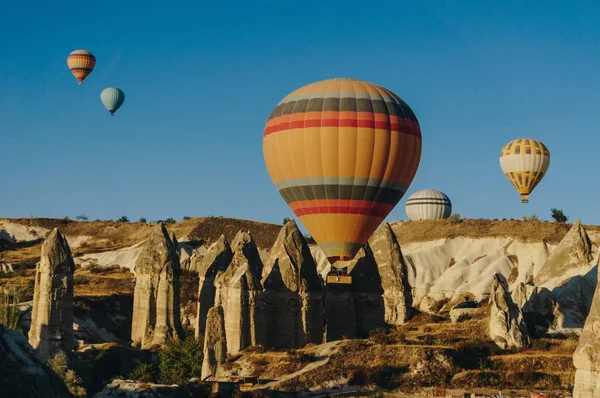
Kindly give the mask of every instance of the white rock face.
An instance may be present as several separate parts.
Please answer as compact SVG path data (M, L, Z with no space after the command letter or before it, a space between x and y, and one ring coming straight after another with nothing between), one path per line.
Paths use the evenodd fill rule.
M510 294L508 290L508 284L505 278L499 274L495 274L492 288L490 321L489 326L489 330L490 338L502 349L520 349L530 344L530 338L521 312L517 305L513 302Z
M375 231L368 241L370 247L376 264L379 275L381 286L383 290L384 311L385 322L392 325L401 325L405 323L410 316L412 308L412 298L411 287L408 281L408 270L398 241L389 224L385 222Z
M210 246L204 256L193 254L190 261L191 267L198 273L199 279L199 284L197 314L194 325L196 339L205 331L207 316L209 309L213 307L215 302L216 289L214 285L215 279L218 272L224 272L231 262L233 255L229 243L223 234L219 239Z
M578 345L573 356L573 362L576 369L575 381L573 393L573 398L600 398L600 287L597 286L590 311L581 334Z
M75 267L68 243L58 230L54 229L43 243L41 251L41 258L36 268L36 272L33 302L31 327L29 333L29 342L38 351L41 358L48 359L60 351L68 353L74 348L73 327L73 286L74 282L73 275Z
M203 361L201 373L201 381L209 377L218 377L224 374L226 370L223 365L225 364L227 357L227 345L225 327L225 322L223 308L219 306L215 306L209 310L207 316L205 336L204 335Z
M215 305L222 306L225 314L225 325L228 353L238 352L248 346L262 344L264 340L264 331L262 321L263 310L262 287L260 280L263 266L256 246L249 232L240 231L236 236L232 244L233 258L230 264L224 272L218 272L215 281L216 292L215 297Z
M164 225L160 224L155 226L149 239L145 242L141 253L135 264L136 281L134 296L131 337L134 345L140 344L142 348L165 344L165 340L172 339L179 340L183 338L180 313L180 271L179 258L176 250L177 240L170 237Z
M308 343L322 343L323 333L323 293L321 281L317 271L316 265L305 239L299 230L294 220L289 220L281 230L271 250L270 255L263 269L261 283L264 289L264 307L265 337L264 341L267 346L276 348L297 347L302 347Z

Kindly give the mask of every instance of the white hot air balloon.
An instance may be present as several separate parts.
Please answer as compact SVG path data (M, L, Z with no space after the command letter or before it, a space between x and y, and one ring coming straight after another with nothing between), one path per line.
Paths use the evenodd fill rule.
M108 87L101 92L101 102L110 113L112 117L116 111L120 108L123 103L125 98L125 94L121 89L113 87Z
M452 205L450 200L447 195L439 191L430 189L425 189L413 193L407 200L405 208L407 215L410 220L419 220L442 219L448 218L451 214L452 210Z

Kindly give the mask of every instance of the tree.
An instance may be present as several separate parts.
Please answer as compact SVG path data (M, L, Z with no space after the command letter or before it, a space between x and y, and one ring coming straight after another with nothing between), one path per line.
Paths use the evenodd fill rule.
M147 223L147 222L146 218L142 217L139 219L140 224L141 223Z
M556 222L560 223L564 223L568 221L568 218L564 213L562 209L551 208L551 216Z
M290 219L291 218L283 218L283 223L281 224L286 225L287 223Z
M125 216L120 217L117 221L118 222L129 222L129 221L128 217L124 215Z
M87 221L88 219L87 215L81 214L77 216L76 215L76 219L82 221Z
M170 217L168 218L164 221L165 226L166 225L170 225L176 223L176 220L174 218Z

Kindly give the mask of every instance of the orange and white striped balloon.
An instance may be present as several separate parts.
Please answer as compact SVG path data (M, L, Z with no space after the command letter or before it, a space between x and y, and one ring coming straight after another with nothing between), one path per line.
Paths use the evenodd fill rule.
M69 68L80 84L82 84L84 79L92 72L96 64L96 59L94 55L90 52L86 50L76 50L71 52L67 59L67 63Z
M332 264L352 259L403 196L415 176L421 157L421 131L415 114L403 100L385 88L356 79L336 78L310 84L296 90L281 100L271 114L264 129L263 142L264 159L271 178L284 199L324 252Z

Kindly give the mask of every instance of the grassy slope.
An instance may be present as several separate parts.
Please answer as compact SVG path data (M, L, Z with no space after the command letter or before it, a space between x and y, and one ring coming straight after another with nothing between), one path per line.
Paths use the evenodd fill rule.
M453 223L448 220L407 221L391 223L393 229L398 238L400 244L434 240L461 236L475 238L498 237L511 237L524 242L538 242L545 241L551 244L557 244L566 234L573 224L562 224L554 222L509 220L498 221L481 219L465 219L458 223ZM592 225L585 225L584 227L588 233L594 231L600 231L600 226Z

